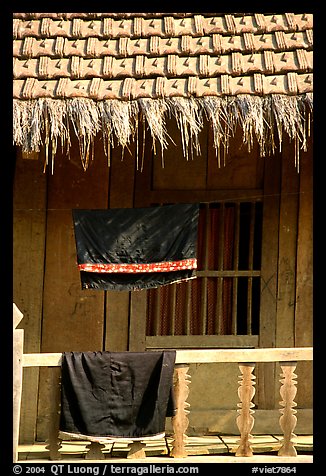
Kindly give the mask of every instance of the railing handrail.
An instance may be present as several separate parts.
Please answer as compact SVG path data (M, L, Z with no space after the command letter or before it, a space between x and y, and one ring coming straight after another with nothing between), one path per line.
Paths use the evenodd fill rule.
M205 363L225 363L266 362L309 361L313 360L313 347L291 347L287 348L266 348L244 349L196 349L176 350L176 364ZM40 366L44 367L61 366L62 353L28 353L23 354L22 363L22 367L35 367Z
M278 452L278 456L297 456L293 440L296 423L295 408L296 404L294 400L296 394L297 376L294 372L298 361L313 361L313 347L292 347L276 348L226 348L220 349L214 348L176 349L175 390L177 405L177 411L173 419L174 439L171 457L184 457L188 455L185 449L185 437L189 421L187 417L189 405L186 400L189 392L189 385L191 378L188 372L190 363L238 363L240 372L238 393L240 400L238 404L238 416L236 421L240 432L240 443L235 456L252 456L253 452L250 440L252 428L254 424L254 406L252 402L255 392L255 381L256 377L253 373L257 362L279 362L281 370L280 405L280 426L284 436L282 445ZM22 391L23 368L30 367L60 367L62 362L62 353L23 353L24 337L24 329L16 329L23 315L14 303L13 374L13 408L14 412L13 425L13 462L18 461L18 448L20 411ZM58 395L59 385L53 383L55 397L52 401L55 408L51 414L50 423L49 439L50 459L60 459L58 433ZM102 458L101 450L97 448L97 457ZM158 351L164 349L152 349Z
M241 372L238 392L239 396L237 424L240 434L239 446L234 456L252 456L253 452L250 437L250 433L254 423L252 399L255 393L255 377L253 373L256 363L263 362L279 362L282 372L280 393L282 398L280 424L284 436L282 444L278 452L278 456L296 456L297 454L293 441L296 420L294 406L294 399L296 392L296 376L294 372L298 361L313 361L313 347L289 347L285 348L275 348L215 349L176 349L175 386L175 392L177 400L177 413L172 419L174 431L173 447L171 453L171 457L187 457L185 446L185 437L189 421L187 417L189 405L186 401L189 391L190 376L188 372L190 363L238 363ZM22 350L19 359L21 371L24 367L60 367L62 362L62 353L22 353L23 342L21 338L20 346ZM53 420L50 424L49 441L50 459L60 459L59 449L62 445L58 439L57 416L57 408L52 415ZM19 419L19 410L16 424L16 431L14 441L14 460L17 461L17 455ZM96 449L98 457L103 457L97 443ZM20 409L20 396L15 404Z

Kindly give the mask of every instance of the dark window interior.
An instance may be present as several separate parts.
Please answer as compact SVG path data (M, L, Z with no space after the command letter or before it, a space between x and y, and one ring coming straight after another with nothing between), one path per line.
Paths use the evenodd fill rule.
M262 203L258 201L240 202L204 203L200 205L198 244L198 263L197 278L183 283L172 284L148 291L147 320L147 335L250 335L259 333L260 277L262 222Z

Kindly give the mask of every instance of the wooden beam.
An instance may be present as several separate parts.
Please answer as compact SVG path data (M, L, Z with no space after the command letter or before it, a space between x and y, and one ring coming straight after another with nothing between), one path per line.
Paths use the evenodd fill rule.
M281 362L290 361L313 360L312 347L303 347L301 348L287 348L243 349L223 349L187 350L178 350L176 356L176 363L201 363L220 362L224 363L231 362L236 363L243 362Z
M62 353L29 353L23 354L22 363L23 367L38 367L36 366L45 367L54 367L61 366L62 358Z
M146 336L146 350L157 349L168 349L166 348L176 349L215 348L245 348L243 347L253 348L258 347L258 335L239 335L235 336L231 335L180 335L176 336Z
M221 201L227 202L261 200L263 197L263 193L262 189L252 189L248 190L244 189L238 190L228 189L230 190L149 190L146 198L146 202L151 203L205 203Z
M231 362L235 363L244 362L277 362L300 361L309 361L313 360L313 347L299 347L295 348L287 348L231 349L216 349L176 350L176 364L199 363L227 363ZM22 361L23 367L43 366L61 366L62 353L41 353L39 354L24 354Z

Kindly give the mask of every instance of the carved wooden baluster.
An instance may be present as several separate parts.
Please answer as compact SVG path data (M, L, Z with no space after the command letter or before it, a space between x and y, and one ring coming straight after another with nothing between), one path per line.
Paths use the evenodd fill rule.
M98 460L105 459L105 457L101 449L105 447L105 445L98 442L93 442L93 441L85 448L89 448L86 454L85 455L85 459L90 460Z
M281 382L280 393L282 400L280 404L283 408L280 409L281 415L279 421L283 434L283 438L282 445L278 453L279 456L297 456L297 452L293 443L292 440L295 436L294 431L297 422L296 411L294 407L298 405L294 401L297 392L296 381L297 376L294 372L297 364L296 362L282 362L280 364L282 372L280 382Z
M187 437L186 433L189 423L188 416L190 404L186 402L189 392L189 385L191 381L190 375L188 375L189 365L177 364L174 371L174 391L176 406L177 407L176 414L172 417L173 435L172 449L170 455L171 456L177 458L187 457L187 453L185 449L185 445Z
M128 459L137 459L146 458L146 454L144 449L146 446L146 444L141 442L142 441L134 441L128 445L129 449L127 456Z
M61 377L61 368L49 367L51 388L52 393L51 406L49 422L49 432L46 449L49 449L49 456L50 460L61 460L61 455L59 450L62 446L61 441L58 436L59 432L60 412L60 407Z
M250 433L254 425L254 418L253 416L254 410L251 409L255 406L251 401L255 393L255 377L252 373L255 367L255 363L243 363L238 365L241 372L239 383L238 394L241 402L236 405L240 408L237 410L239 414L236 421L240 432L240 443L235 455L238 456L252 456L253 454L250 438L253 436Z

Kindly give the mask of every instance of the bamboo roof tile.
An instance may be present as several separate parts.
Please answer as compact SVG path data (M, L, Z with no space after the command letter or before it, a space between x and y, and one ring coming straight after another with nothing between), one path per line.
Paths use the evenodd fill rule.
M176 107L176 97L180 102L178 109L184 107L183 99L191 100L188 105L194 113L194 130L198 128L197 106L214 122L214 146L220 145L223 135L218 114L222 114L222 106L233 111L232 99L236 98L238 106L243 111L239 117L248 112L251 121L257 120L247 106L250 97L254 108L265 109L267 98L279 107L285 107L283 98L297 98L299 106L295 108L291 99L287 107L298 116L292 118L292 136L296 135L305 146L301 116L311 117L313 82L313 15L309 13L283 13L273 14L251 13L13 13L13 91L15 119L15 142L29 150L37 148L41 140L26 132L21 122L44 110L44 114L54 111L74 117L69 108L84 107L94 108L91 118L101 116L92 128L97 134L104 113L107 107L112 108L105 101L134 101L133 110L142 110L151 127L150 114L155 110L162 122L161 138L164 133L163 115L168 108ZM52 135L52 140L62 139L63 129L58 125ZM300 110L304 101L308 106L308 116ZM152 104L146 103L148 99L172 102ZM110 126L105 135L117 129ZM129 108L130 119L135 115ZM261 127L255 126L257 132Z
M143 80L137 90L135 97L141 97L142 89L146 98L152 89L152 97L157 97L157 91L151 87L154 77L174 78L174 87L164 94L187 96L193 93L197 96L206 94L205 86L201 87L202 81L196 81L197 87L189 90L186 79L193 77L200 79L216 78L227 74L232 85L229 94L269 94L275 92L272 75L277 75L278 91L283 94L312 90L312 82L306 82L303 78L293 80L299 84L298 88L290 87L287 75L291 73L301 74L313 72L312 31L312 15L288 13L275 15L251 14L236 15L224 14L138 14L34 13L15 13L14 18L14 98L26 99L27 80L35 79L30 98L43 97L59 97L55 81L68 77L69 91L64 92L64 97L87 97L92 78L101 78L105 89L111 85L106 83L108 79L120 80L110 91L116 91L115 99L123 99L121 81L130 78ZM213 95L223 95L217 81L206 81ZM254 74L263 74L261 89L255 87ZM107 96L99 87L99 99ZM52 81L46 88L44 81ZM78 86L80 80L84 80L82 87Z

